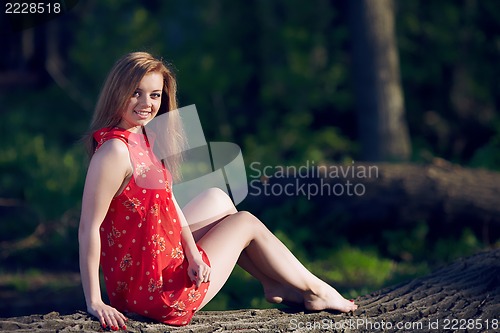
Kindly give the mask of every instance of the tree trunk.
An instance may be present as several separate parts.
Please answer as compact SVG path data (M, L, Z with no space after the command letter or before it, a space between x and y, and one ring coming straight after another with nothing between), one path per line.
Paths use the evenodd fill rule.
M202 311L196 314L189 326L173 327L156 323L140 317L131 317L127 323L127 331L132 332L174 332L178 333L199 332L343 332L440 332L444 331L477 332L498 332L499 325L500 301L499 277L500 273L500 250L492 250L458 261L427 276L356 299L359 309L351 314L342 314L327 312L305 312L299 309L284 309L217 311ZM102 331L98 321L83 312L66 315L53 312L46 315L35 315L0 319L0 331L5 332L91 332Z
M261 171L253 169L249 176L249 194L243 203L244 209L254 212L258 216L271 207L288 204L294 200L307 199L314 205L307 217L312 220L327 217L333 221L346 221L346 233L355 233L361 228L367 232L375 230L410 227L421 221L426 222L434 235L442 235L460 232L466 227L472 229L485 243L494 243L500 235L500 207L498 199L500 195L500 173L484 170L466 168L438 159L428 165L378 163L380 164L364 164L356 163L337 165L300 167L292 168L281 174L266 171L270 178L256 177ZM272 195L281 192L281 195Z
M362 151L362 160L371 161L401 161L408 160L411 152L409 135L407 126L404 116L404 101L400 78L398 53L394 25L394 5L392 0L351 0L349 3L350 27L352 46L352 61L358 118L358 128Z
M366 192L360 196L349 196L345 195L335 198L324 197L319 200L330 204L322 205L350 215L352 225L370 228L402 227L414 225L417 221L424 221L428 224L435 235L450 235L461 231L465 228L470 228L487 243L494 243L500 235L500 207L498 198L500 194L500 173L483 170L465 168L438 160L433 164L424 166L408 164L383 164L377 165L378 177L372 171L372 177L362 178L355 177L351 179L352 184L362 184Z

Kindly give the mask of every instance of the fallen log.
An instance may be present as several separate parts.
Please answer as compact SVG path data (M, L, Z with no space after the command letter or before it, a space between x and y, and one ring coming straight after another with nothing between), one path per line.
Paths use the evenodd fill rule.
M409 164L369 164L354 163L346 165L308 165L300 167L275 166L268 167L252 165L249 169L249 194L241 206L258 215L271 207L287 203L291 200L308 200L313 206L309 219L317 219L327 215L332 221L345 220L354 229L404 228L423 221L430 225L436 235L445 235L470 227L486 244L494 244L500 235L500 173L481 169L466 168L436 159L432 164L425 165Z

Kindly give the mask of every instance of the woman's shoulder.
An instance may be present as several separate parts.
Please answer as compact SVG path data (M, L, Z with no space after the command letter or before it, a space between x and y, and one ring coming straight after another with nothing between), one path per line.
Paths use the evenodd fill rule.
M117 138L111 138L100 143L99 144L95 152L91 157L88 170L88 175L93 175L89 178L102 180L105 179L109 180L118 178L115 177L122 177L124 179L130 175L133 170L130 160L127 144L123 141Z
M130 169L130 160L129 151L126 143L121 140L117 138L112 138L100 144L91 158L90 165L98 168L102 168L102 167L114 169L117 172L122 169Z
M98 143L98 147L101 145L105 142L112 139L118 139L126 143L128 142L128 140L130 133L129 131L122 129L118 127L106 127L98 130L93 133L93 137L96 141Z
M105 152L117 154L122 155L124 154L128 156L129 152L126 142L122 140L119 138L110 138L99 145L97 151L96 149L96 153L101 152Z
M115 158L119 157L128 158L129 153L127 145L128 141L128 131L121 129L117 127L108 127L95 131L93 135L95 140L97 141L97 145L96 150L94 155L102 156L105 155L111 158Z

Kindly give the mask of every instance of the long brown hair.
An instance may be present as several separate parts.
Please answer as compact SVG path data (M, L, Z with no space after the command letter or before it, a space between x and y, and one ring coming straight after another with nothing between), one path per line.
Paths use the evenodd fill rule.
M177 88L176 80L173 71L161 59L157 59L147 52L133 52L125 55L116 62L110 71L101 90L94 112L90 127L86 139L87 150L90 157L92 156L98 143L93 139L93 133L101 128L117 126L121 120L123 113L130 98L142 79L145 75L153 72L157 72L163 74L163 91L161 95L161 104L157 116L177 109L178 108L176 96ZM169 150L176 152L182 151L182 148L185 144L185 139L180 118L178 112L173 112L169 117L168 127L163 134L168 136ZM177 154L179 158L177 161L170 158L168 163L174 175L178 174L178 169L181 156Z

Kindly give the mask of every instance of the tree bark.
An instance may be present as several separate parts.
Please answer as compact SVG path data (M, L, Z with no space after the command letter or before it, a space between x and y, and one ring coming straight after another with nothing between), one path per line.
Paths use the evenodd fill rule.
M362 152L361 151L362 160L371 161L407 161L411 153L409 133L405 119L404 101L400 78L398 53L394 25L394 4L392 0L350 0L349 5L350 27L352 46L352 61L358 118L358 129Z
M219 311L202 311L197 313L189 325L182 327L173 327L156 323L140 317L131 317L127 323L127 332L174 332L178 333L205 332L378 332L386 331L425 332L457 331L478 332L497 332L499 327L500 299L499 279L500 273L500 249L481 253L466 259L462 259L427 276L420 278L358 298L359 309L353 313L341 314L322 311L310 313L301 310L283 309ZM49 332L91 332L102 331L97 320L83 312L61 315L55 311L46 315L35 315L0 319L0 331L5 332L32 332L36 333Z

